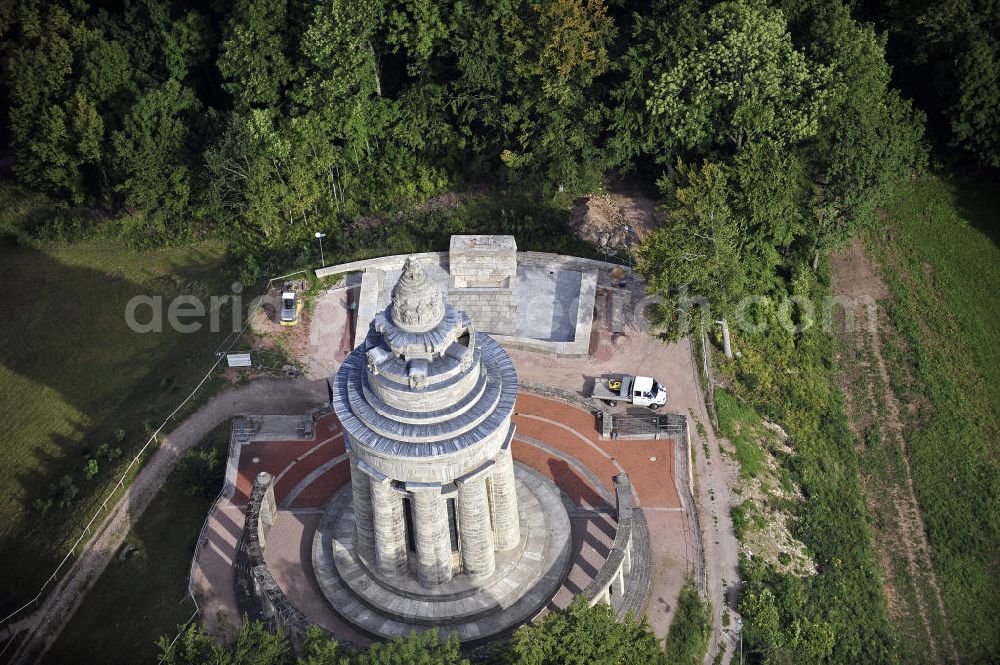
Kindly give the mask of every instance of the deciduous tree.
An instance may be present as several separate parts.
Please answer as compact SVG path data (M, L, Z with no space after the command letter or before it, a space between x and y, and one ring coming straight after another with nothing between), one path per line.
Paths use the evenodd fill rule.
M679 147L702 152L720 148L740 149L749 142L766 138L788 146L816 134L825 98L826 70L809 61L804 54L793 46L782 12L756 0L736 0L721 3L711 10L706 31L689 46L689 51L655 83L648 104L653 117L666 124L667 131Z

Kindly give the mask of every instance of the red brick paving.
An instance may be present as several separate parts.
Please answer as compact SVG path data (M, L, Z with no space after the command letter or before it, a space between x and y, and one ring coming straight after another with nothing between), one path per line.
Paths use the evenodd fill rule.
M253 480L259 472L264 471L276 476L297 458L303 455L317 445L316 441L300 441L254 442L240 445L240 456L238 466L238 474L233 502L238 503L245 503L249 500L249 496ZM252 462L254 458L259 459L257 463Z
M544 442L579 459L610 487L612 476L619 473L615 461L628 473L642 506L679 508L681 504L674 481L674 443L671 439L651 440L600 440L595 417L583 409L558 401L523 393L518 397L514 418L519 433ZM556 421L573 429L612 458L606 457L573 434L555 424L538 420L532 416ZM650 461L650 457L656 457L656 462Z
M341 430L340 423L334 414L328 414L315 423L315 438L311 440L269 441L253 442L241 445L236 487L232 501L238 504L247 502L254 477L261 471L266 471L277 477L287 470L286 474L276 485L276 499L280 503L287 492L312 471L327 461L344 452L343 438L326 443L307 456L308 452L316 447L323 441L339 434ZM255 464L253 458L259 458ZM304 456L303 460L295 461Z
M294 488L311 473L329 461L345 452L345 444L342 436L337 436L334 440L325 442L313 451L301 460L293 460L275 484L276 500L281 504Z
M581 476L564 461L554 457L548 453L526 442L515 437L515 442L512 449L514 459L534 468L553 481L580 507L600 507L608 505L591 483ZM610 486L610 480L605 486Z
M598 429L595 417L590 413L578 407L562 402L522 392L517 398L516 411L541 415L565 424L589 438L596 438L600 433Z
M350 465L345 459L321 475L301 492L292 503L292 508L308 508L319 507L325 504L339 488L348 483L350 479Z
M677 508L681 506L675 483L675 470L674 441L669 438L659 440L606 440L599 443L604 450L613 456L626 470L640 499L642 507L664 507ZM656 462L650 461L650 457L656 457Z
M571 432L567 431L556 424L537 420L521 410L514 420L517 426L517 434L538 440L578 460L591 470L601 481L607 487L612 487L612 477L620 472L617 466L607 457ZM523 444L518 441L515 446Z
M612 477L619 472L619 464L629 475L643 507L681 507L674 481L673 441L668 440L650 441L600 440L593 414L578 407L529 394L518 396L514 418L518 434L541 441L583 464L600 479L606 488L612 487ZM276 486L276 498L280 503L309 473L346 451L342 437L326 443L307 455L319 442L340 433L339 421L330 413L316 423L317 439L310 441L255 442L241 446L237 484L234 502L243 503L247 501L253 477L261 470L278 476L287 469ZM513 449L514 458L533 467L554 481L580 506L600 507L607 504L592 483L566 462L522 440L516 440ZM319 477L302 492L294 503L294 507L318 507L349 479L349 468L345 461Z

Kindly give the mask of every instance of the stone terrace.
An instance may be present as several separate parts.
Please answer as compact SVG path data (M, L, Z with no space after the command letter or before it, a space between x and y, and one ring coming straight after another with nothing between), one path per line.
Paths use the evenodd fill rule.
M593 415L575 406L523 392L516 402L514 418L517 428L513 449L515 459L553 480L562 489L573 527L571 571L547 608L564 607L592 581L614 543L615 525L611 476L624 471L633 479L637 505L644 510L650 525L654 558L652 568L654 589L666 561L671 572L678 561L685 570L689 545L673 475L674 441L624 441L600 440ZM252 441L238 445L237 479L232 499L222 499L213 512L207 545L196 563L199 591L206 596L206 607L223 610L231 621L238 615L232 590L231 560L235 550L234 523L242 523L240 508L245 502L253 478L262 470L275 475L279 514L265 554L273 574L288 596L317 623L352 641L365 642L355 631L344 624L324 600L312 573L311 545L322 507L350 478L340 425L331 413L316 422L316 438L305 441L295 438L295 430L279 441ZM657 634L665 634L670 606L660 593L653 593L648 610Z

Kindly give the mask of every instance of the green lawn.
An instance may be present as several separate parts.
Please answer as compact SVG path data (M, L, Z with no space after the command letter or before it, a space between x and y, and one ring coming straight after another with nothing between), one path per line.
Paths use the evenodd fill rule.
M172 491L160 491L126 539L137 550L125 560L114 559L98 581L45 658L45 663L65 665L92 663L131 665L154 662L159 652L156 642L161 635L173 636L178 626L189 618L194 609L193 603L186 599L189 568L196 540L218 487L206 492L193 495L182 490L183 480L175 468L166 485ZM229 440L229 422L216 426L202 444L214 449L218 458L224 460Z
M158 424L187 394L213 362L213 351L227 333L211 334L205 326L199 333L181 334L164 327L164 333L135 334L125 323L125 304L135 295L162 296L166 305L177 294L228 295L230 282L221 271L225 249L217 242L202 242L184 247L138 252L111 240L90 240L71 243L21 244L15 239L17 226L49 212L43 198L27 196L4 184L0 195L0 283L7 294L0 322L0 442L5 458L0 470L0 565L6 573L0 581L0 617L32 597L77 536L130 459L146 440L145 423ZM97 454L102 443L122 450L115 459ZM97 474L89 480L84 467L96 457ZM79 490L66 507L60 507L61 500L73 494L72 488ZM221 319L232 325L228 314Z
M892 325L902 336L901 343L888 349L888 363L897 370L892 383L903 403L920 406L906 414L905 431L917 494L921 505L950 622L963 659L969 662L997 662L1000 658L1000 588L995 584L1000 572L1000 459L997 446L1000 436L1000 268L1000 192L988 182L946 181L929 177L908 184L888 212L895 242L886 244L878 237L869 246L882 262L893 297L888 312Z

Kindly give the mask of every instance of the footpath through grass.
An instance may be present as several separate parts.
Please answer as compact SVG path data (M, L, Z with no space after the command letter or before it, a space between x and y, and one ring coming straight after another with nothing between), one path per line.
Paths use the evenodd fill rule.
M136 252L111 239L25 246L15 240L17 225L34 218L45 200L24 196L4 185L0 202L0 284L7 295L0 323L0 442L5 458L0 470L0 565L5 573L0 583L0 617L32 598L83 528L149 433L184 398L214 361L213 352L233 324L227 307L223 310L220 333L211 333L207 324L200 331L183 335L167 326L166 309L174 295L193 295L207 302L208 296L232 294L221 268L226 254L220 242L203 242L171 249ZM164 310L163 333L138 334L126 325L125 306L137 294L161 298ZM142 307L136 318L149 321L150 308ZM198 399L211 393L210 384Z
M990 183L927 178L908 184L887 214L894 243L876 237L868 246L880 260L893 297L887 312L892 325L903 337L899 343L886 349L893 387L904 406L904 427L916 492L920 502L950 622L962 658L969 662L1000 662L1000 587L995 583L1000 574L1000 461L997 445L1000 440L1000 272L1000 192Z
M162 634L173 638L178 625L186 621L194 610L193 604L186 600L188 575L196 540L214 498L220 489L231 425L227 421L216 427L201 444L201 448L212 451L217 461L215 472L201 482L197 474L185 473L184 462L172 471L164 487L150 505L127 537L126 544L134 549L127 557L113 559L45 658L45 663L70 665L92 663L131 665L138 663L154 663L159 651L156 642Z

